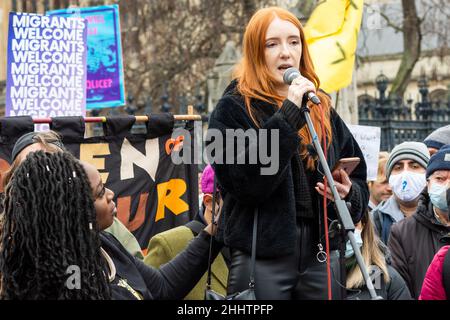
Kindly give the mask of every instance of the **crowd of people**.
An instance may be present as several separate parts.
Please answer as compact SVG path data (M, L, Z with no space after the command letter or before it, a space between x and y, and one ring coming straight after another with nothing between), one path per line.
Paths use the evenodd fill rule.
M4 192L0 217L0 299L205 299L205 289L212 290L222 297L233 297L251 288L256 299L366 300L371 298L355 254L355 249L337 226L338 216L331 193L306 123L304 112L309 112L331 168L339 159L356 157L361 160L352 172L333 170L337 193L348 205L350 215L355 227L355 239L365 265L376 273L374 284L377 296L389 300L428 299L450 299L449 268L450 222L449 217L450 187L450 125L436 130L423 141L408 141L380 153L377 180L367 181L367 168L360 147L341 118L333 108L331 98L322 90L310 57L302 26L296 16L283 9L271 7L258 10L248 23L243 39L243 57L230 84L210 116L209 127L225 133L230 130L278 131L280 138L278 145L279 169L274 175L261 175L262 162L247 164L212 163L204 169L200 183L203 196L199 212L191 222L156 235L150 240L145 257L133 236L117 218L113 192L104 186L99 173L91 164L76 159L67 151L56 133L29 133L19 138L13 148L11 169L3 175ZM249 154L254 146L264 145L274 148L270 136L258 135L258 141L248 141L244 151ZM288 84L283 78L284 72L291 67L299 68L301 75ZM321 102L315 106L306 96L313 91ZM72 278L72 268L78 268L80 278ZM222 151L225 156L231 152L225 144Z

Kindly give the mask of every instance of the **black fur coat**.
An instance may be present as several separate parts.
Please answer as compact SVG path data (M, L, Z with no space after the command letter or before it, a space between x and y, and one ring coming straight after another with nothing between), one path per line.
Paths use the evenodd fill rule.
M292 101L285 100L281 108L265 102L254 100L252 105L263 128L269 131L275 129L279 130L279 168L275 174L262 176L260 168L270 166L264 165L259 161L255 164L245 164L213 164L224 202L217 236L225 245L250 253L251 249L253 222L253 214L257 206L259 210L257 256L261 258L271 258L293 253L296 240L296 217L303 216L297 212L296 203L303 195L295 192L294 181L308 181L310 188L313 213L316 222L322 213L321 198L314 189L314 185L322 175L317 172L308 172L310 178L306 179L304 170L293 170L293 166L298 165L300 140L298 131L306 122L303 115ZM368 204L369 195L366 179L366 165L361 150L349 130L336 112L331 110L332 142L327 152L327 159L331 169L339 158L352 157L359 157L361 162L351 175L352 188L345 200L351 203L350 213L354 222L359 221ZM225 137L227 129L241 129L246 130L252 128L259 132L259 128L253 123L246 110L243 97L236 91L236 82L232 81L210 116L209 128L219 129ZM328 209L329 219L337 219L333 204L329 202ZM223 154L225 159L229 149L224 148L215 154ZM252 145L247 143L246 154ZM261 143L258 137L257 143L260 147ZM207 141L207 146L212 143Z

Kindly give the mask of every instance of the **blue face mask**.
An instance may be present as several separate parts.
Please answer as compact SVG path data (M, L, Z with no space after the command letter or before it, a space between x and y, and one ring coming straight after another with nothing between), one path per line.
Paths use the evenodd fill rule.
M363 241L361 235L361 230L357 229L355 229L354 234L356 243L361 250L363 243ZM354 251L352 246L350 242L350 240L348 240L346 244L345 258L349 258L353 256L354 255Z
M447 189L447 185L444 185L436 183L432 183L431 186L428 191L430 199L433 205L437 208L443 211L448 212L449 210L447 201L446 196Z

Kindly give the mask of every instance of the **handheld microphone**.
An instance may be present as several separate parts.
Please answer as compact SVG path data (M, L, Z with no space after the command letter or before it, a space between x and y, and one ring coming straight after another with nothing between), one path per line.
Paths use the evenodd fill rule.
M290 67L284 72L283 76L283 80L285 84L291 85L292 81L297 78L301 76L301 74L298 69L294 67ZM306 93L308 100L309 100L315 104L321 104L320 100L312 91Z

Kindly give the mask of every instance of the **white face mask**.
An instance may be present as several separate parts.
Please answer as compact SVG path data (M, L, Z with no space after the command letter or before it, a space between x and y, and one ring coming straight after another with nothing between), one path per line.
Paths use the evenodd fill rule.
M397 197L401 200L407 202L416 199L425 187L426 183L425 173L417 173L406 170L401 173L395 175L391 175L389 179L389 184Z
M360 250L363 244L362 236L362 230L355 228L354 233L355 241ZM349 258L354 255L354 250L349 239L346 244L345 258Z

